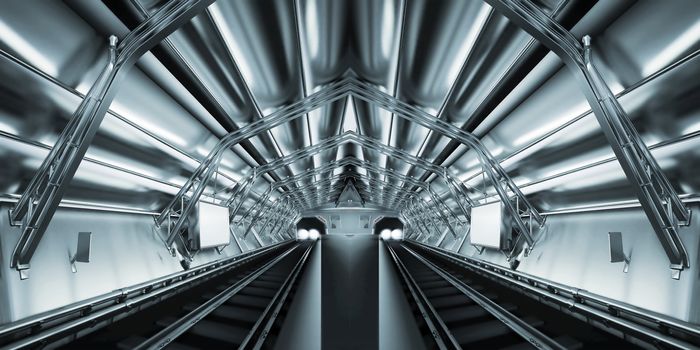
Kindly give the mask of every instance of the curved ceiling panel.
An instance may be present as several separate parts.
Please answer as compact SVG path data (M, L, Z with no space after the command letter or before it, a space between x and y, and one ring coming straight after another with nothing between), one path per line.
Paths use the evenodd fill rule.
M428 114L476 135L540 211L548 211L634 199L633 192L575 79L559 58L483 1L433 0L246 0L216 2L141 58L124 80L65 199L158 211L166 204L224 136L298 105L308 105L344 82L352 82L353 90L303 112L299 117L264 128L224 153L216 175L204 193L209 197L230 195L256 168L337 138L343 140L270 170L257 180L243 206L248 210L273 183L281 183L266 204L281 200L289 190L302 210L334 202L347 181L355 181L359 192L377 207L399 205L409 190L430 201L434 200L418 181L429 183L453 211L460 206L444 182L442 168L467 186L473 199L493 198L495 191L482 173L476 152L438 131L434 120L421 124L380 107L402 108L416 115ZM9 168L0 173L0 187L7 197L21 193L107 61L106 38L113 33L121 38L157 12L166 1L98 1L34 2L9 1L0 14L0 155ZM699 167L700 121L697 76L700 70L700 5L695 1L654 2L555 0L534 2L576 36L592 35L594 61L677 191L686 196L700 193L700 183L690 169ZM26 19L42 15L40 26Z

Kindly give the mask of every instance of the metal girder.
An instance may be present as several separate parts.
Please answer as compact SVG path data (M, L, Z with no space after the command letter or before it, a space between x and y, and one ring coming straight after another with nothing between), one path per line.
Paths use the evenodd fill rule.
M281 211L280 204L282 204L282 200L279 200L272 204L273 205L268 206L269 210L274 211L268 215L267 214L267 219L264 221L262 226L261 226L259 231L262 233L264 229L265 229L272 218L276 216L279 211ZM264 217L265 215L266 214L261 214L263 213L267 213L267 211L261 211L261 213L256 216L259 217ZM256 219L253 219L250 224L251 229L255 224L256 220ZM247 231L244 231L243 235L244 239L247 234Z
M522 219L522 215L527 215L540 225L544 225L544 219L530 203L514 182L476 136L445 121L438 119L426 112L385 93L365 83L357 82L352 92L354 97L375 105L393 113L398 116L425 127L470 147L476 154L485 173L488 177L506 209L514 220L516 224L516 228L525 239L529 250L534 246L534 239L530 233L531 227ZM511 202L507 189L516 196L517 204Z
M239 191L235 192L226 203L232 203L239 192L244 192L238 206L232 211L231 216L235 216L245 199L252 185L258 178L266 173L291 164L301 159L305 159L332 148L338 147L348 142L352 142L359 145L396 158L434 173L443 179L449 188L456 180L447 173L444 168L435 165L422 159L414 157L406 152L384 144L371 138L357 134L356 132L349 131L342 134L327 138L316 144L296 151L262 166L254 168L253 174L244 181L245 185L239 187ZM350 158L327 163L319 168L308 170L304 172L274 183L273 189L295 184L302 179L317 175L335 168L346 165L355 165L363 168L370 163L363 164L360 160ZM401 174L375 166L373 166L371 171L384 173L391 172L397 176L401 177L401 181L410 182L415 186L419 186L427 191L431 192L429 185ZM456 216L433 191L430 196L440 205L447 209L448 213L456 218ZM467 209L462 207L465 217L470 218ZM466 199L468 203L473 203L470 199Z
M116 37L110 36L109 61L73 115L49 154L44 160L25 191L10 213L10 222L22 225L21 234L12 254L10 266L20 270L20 278L27 278L26 270L36 249L52 218L67 188L92 141L120 85L121 80L140 57L177 29L211 4L215 0L185 0L168 2L153 15L128 34L118 47Z
M370 149L398 159L432 172L441 177L450 188L456 181L444 168L433 164L394 147L386 145L376 140L366 136L360 135L355 132L348 131L342 134L327 138L316 144L296 151L263 166L255 168L254 172L258 177L267 172L273 171L283 166L289 165L298 160L307 158L332 148L351 142ZM362 161L350 159L343 160L327 163L319 168L308 170L304 172L274 183L273 187L277 188L290 185L310 176L314 176L344 165L352 165L363 167ZM428 185L415 179L374 165L372 171L384 173L388 171L400 176L402 181L409 182L430 192ZM455 214L440 200L434 192L430 195L447 209L452 216L456 218ZM469 219L469 213L465 207L461 206L466 218ZM463 194L468 204L473 205L473 201Z
M223 137L212 150L170 202L163 210L156 220L160 226L175 209L179 200L185 197L186 193L192 191L191 201L196 202L202 194L207 183L213 175L212 171L218 163L224 151L234 146L242 141L258 135L282 124L289 122L331 102L342 98L346 96L351 87L351 82L344 80L329 85L323 89L301 100L291 104L265 117Z
M384 175L398 179L402 181L409 182L426 190L430 195L436 212L446 224L449 230L456 238L457 234L453 228L449 223L449 220L440 208L441 204L446 207L444 203L430 188L428 184L423 183L415 179L399 174L394 171L380 168L368 162L357 161L366 169L370 169ZM456 215L452 214L458 223L460 222ZM449 209L448 207L448 211L451 212Z
M287 201L287 203L278 211L270 229L271 235L274 235L278 233L278 229L277 226L280 222L284 222L284 218L288 218L290 213L290 211L294 210L293 205L291 201Z
M423 208L414 208L416 207L415 203L413 206L409 205L408 207L410 211L412 211L414 216L419 218L418 222L420 222L425 230L424 232L421 232L426 234L426 237L429 237L433 235L431 232L429 227L427 226L426 221L432 222L434 227L434 221L430 218L426 218L426 213L428 212L421 209ZM439 233L439 228L437 233L438 235ZM421 236L423 235L419 235L419 237ZM417 202L420 203L420 201Z
M300 191L304 191L308 189L312 189L332 182L338 180L342 182L343 179L350 178L356 178L360 179L364 181L373 182L377 183L383 186L392 187L399 191L404 192L412 196L414 196L420 199L416 193L407 190L397 185L386 182L382 180L374 179L361 174L355 173L346 173L342 174L339 174L302 187L291 190L289 192ZM282 196L291 196L291 193L286 193ZM371 192L367 194L371 196Z
M419 196L415 192L403 189L403 188L385 181L368 177L365 177L369 183L373 182L382 186L387 187L392 187L396 188L400 191L404 191L409 194L412 199L417 201L421 207L421 212L424 213L430 212L435 216L429 220L434 227L435 227L439 234L441 234L441 231L435 222L435 220L439 220L443 221L448 229L452 232L455 237L458 237L454 229L451 225L446 217L440 213L436 209L430 210L427 207L427 203ZM362 174L358 177L362 178Z
M244 222L247 217L253 212L257 212L256 217L252 221L254 222L257 217L264 208L266 207L268 198L269 198L272 192L272 185L270 185L266 191L258 199L251 208L249 208L239 221L239 223Z
M322 90L275 112L265 118L261 119L223 137L212 150L156 219L156 223L160 225L175 211L179 202L185 199L186 193L192 191L192 195L180 213L178 220L166 241L167 246L171 245L175 238L174 232L178 232L184 224L187 217L191 212L204 191L220 161L224 151L249 138L302 116L311 111L343 97L351 87L350 83L346 81L341 81L328 86Z
M397 179L403 182L410 183L414 186L420 187L430 195L436 206L442 207L458 221L460 221L455 214L451 211L437 194L431 189L429 184L420 181L414 178L399 173L395 171L382 168L368 161L363 161L356 158L348 158L350 164L359 167L387 176ZM438 209L441 214L443 212Z
M424 202L418 202L417 201L418 205L416 205L415 198L412 202L408 202L406 208L413 211L414 215L418 215L419 219L419 222L425 223L425 221L431 222L438 232L438 234L444 233L434 223L436 219L435 217L426 217L427 212L425 206ZM427 230L427 225L426 228Z
M522 219L518 208L524 208L525 213L542 225L543 219L508 176L499 164L475 136L410 105L382 92L377 89L354 78L346 79L330 85L322 90L245 127L223 137L155 221L160 225L173 212L179 202L185 199L185 194L192 191L192 195L183 209L173 231L177 232L184 225L185 219L201 196L221 158L223 151L240 142L272 128L300 117L312 110L320 107L347 95L351 95L391 112L396 115L435 131L469 146L477 152L478 157L502 201L513 217L519 230L525 238L530 249L535 243ZM517 206L511 203L507 192L503 185L513 192L519 202ZM369 138L364 144L376 143L378 148L389 147ZM448 174L437 166L436 174ZM171 245L175 235L171 233L167 241ZM447 181L448 187L452 185ZM270 169L275 167L271 164Z
M559 56L575 76L588 102L640 203L670 261L671 268L677 271L673 273L674 278L680 278L680 270L689 267L688 254L678 232L678 225L689 224L691 212L680 199L619 103L592 62L590 38L585 36L583 45L568 31L529 0L484 0L489 4Z

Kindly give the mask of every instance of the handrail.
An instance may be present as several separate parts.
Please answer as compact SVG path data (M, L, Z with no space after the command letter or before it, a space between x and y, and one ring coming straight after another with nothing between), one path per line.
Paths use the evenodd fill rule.
M133 308L139 304L148 301L151 297L161 295L174 289L194 282L206 277L260 256L292 242L293 241L286 241L256 249L231 257L210 262L194 268L173 273L145 282L122 288L97 296L22 319L0 326L0 339L10 338L14 334L30 330L38 329L41 331L20 341L25 346L33 343L47 341L46 337L41 335L46 331L53 338L57 332L54 328L61 328L59 333L65 333L76 327L88 324L100 316L112 315L121 310L126 311ZM53 324L53 322L76 315L79 322L74 319L66 320L72 324L65 323ZM49 324L49 328L41 329ZM137 298L140 300L131 300Z
M629 183L632 187L671 264L672 278L679 279L681 271L689 266L688 254L678 232L678 225L689 224L690 212L682 202L644 143L623 109L595 67L591 59L590 37L585 37L583 46L573 35L529 0L485 0L488 4L558 55L574 75L619 163Z
M166 242L172 244L175 238L175 233L180 230L185 221L185 217L193 208L197 199L201 196L212 174L212 164L217 163L223 150L241 141L282 123L290 121L301 116L295 108L306 107L306 111L313 110L344 96L349 94L377 105L394 113L468 145L476 150L480 160L492 181L507 210L511 213L519 230L531 249L534 244L534 240L530 234L530 230L523 221L520 213L510 200L506 190L501 187L501 181L518 197L519 203L537 223L543 224L544 220L512 181L494 158L483 146L478 138L446 122L440 120L424 112L353 78L347 78L323 89L318 92L279 111L274 114L224 137L190 178L157 219L157 224L162 224L177 204L198 182L197 186L174 227Z
M29 277L27 271L34 253L59 205L68 185L75 174L117 92L121 80L140 57L166 37L213 2L215 0L188 0L168 2L154 14L126 36L118 48L115 35L109 38L109 59L104 69L74 113L68 124L61 133L57 142L44 160L20 199L10 213L11 223L22 225L22 231L13 251L10 265L19 271L21 280Z
M137 346L136 349L161 349L167 345L190 328L199 320L211 312L254 280L293 252L298 246L289 249L254 271L248 276L230 286L183 317L175 321Z
M471 299L474 303L478 305L497 319L502 321L505 325L532 345L539 349L551 349L564 350L565 348L533 326L529 324L522 319L517 317L507 310L463 282L459 280L443 269L426 260L425 258L408 247L404 247L405 250L428 268L443 278L455 288Z
M433 339L439 349L448 349L447 345L454 349L462 349L458 343L427 298L424 293L420 289L414 278L409 273L403 262L399 259L393 248L387 244L387 249L408 291L413 299L420 314L431 333Z
M303 254L301 258L295 265L281 287L273 297L261 316L254 325L252 329L244 339L238 349L254 349L258 350L263 348L264 342L268 339L268 335L281 311L282 307L286 304L292 288L299 281L300 277L312 250L315 246L317 242L313 242Z
M603 319L613 324L628 328L638 324L631 325L618 320L626 314L629 318L647 321L647 330L632 329L638 334L648 333L647 336L662 343L682 348L695 348L684 341L668 337L668 329L685 334L700 342L700 326L683 321L655 312L603 296L578 288L569 286L505 267L479 259L469 257L437 247L433 247L423 243L412 240L408 242L458 264L462 264L472 269L486 273L510 285L515 285L571 309ZM652 330L661 333L652 335ZM605 310L601 314L600 310Z

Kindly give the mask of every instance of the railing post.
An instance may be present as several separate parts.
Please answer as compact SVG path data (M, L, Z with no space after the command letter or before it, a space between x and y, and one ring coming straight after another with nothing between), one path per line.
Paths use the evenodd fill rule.
M559 56L575 76L601 128L637 197L658 238L668 257L672 270L672 277L676 279L680 278L680 271L689 266L689 258L677 228L679 224L689 224L690 212L682 202L615 97L595 67L591 59L590 38L586 38L583 45L568 31L553 19L546 15L538 6L527 0L486 0L491 6ZM666 205L670 206L672 210L667 210Z

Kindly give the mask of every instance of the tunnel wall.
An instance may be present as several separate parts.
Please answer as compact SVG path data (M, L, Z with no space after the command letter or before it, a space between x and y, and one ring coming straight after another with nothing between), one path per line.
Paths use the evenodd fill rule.
M315 211L305 213L305 216L320 216L324 218L328 230L328 234L373 234L373 223L376 218L380 216L386 217L391 216L396 217L397 213L371 209L366 209L358 208L348 209L338 208L338 209ZM332 216L336 216L340 218L340 222L334 229L332 226ZM360 224L361 215L368 217L368 223L367 228Z
M695 202L692 207L692 227L680 227L680 234L690 257L690 268L683 271L679 280L672 279L668 258L641 208L632 208L554 215L548 216L543 230L535 235L536 245L530 256L522 257L518 270L536 276L634 305L683 320L696 323L700 322L700 306L696 297L700 291L700 258L699 254L700 242L697 226L700 209ZM622 232L625 253L631 257L628 274L623 272L623 263L610 263L608 240L608 234L612 231ZM460 254L505 266L509 266L502 252L487 249L481 254L467 242L460 249ZM458 244L449 234L441 247L452 250L456 249Z
M158 236L161 232L154 226L153 216L77 209L62 209L58 210L39 245L31 262L28 279L21 280L17 271L9 266L12 251L19 236L20 227L9 226L8 204L2 204L0 208L0 258L3 262L0 272L0 324L16 320L115 290L150 280L182 270L179 259L171 256ZM77 273L71 273L70 255L75 253L79 231L92 232L91 255L89 263L76 263ZM219 254L213 249L203 250L194 257L192 267L241 253L233 242ZM247 241L251 249L257 247L252 235L248 235Z

